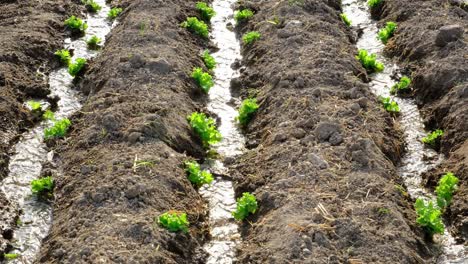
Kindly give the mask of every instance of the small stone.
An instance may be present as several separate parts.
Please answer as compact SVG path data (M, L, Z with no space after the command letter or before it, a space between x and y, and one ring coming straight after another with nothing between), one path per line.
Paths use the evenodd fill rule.
M339 134L341 131L339 124L328 122L323 122L319 123L315 130L315 134L316 136L321 142L328 141L333 134L336 138L338 136L334 134Z
M128 135L128 141L133 144L139 141L139 139L142 135L141 133L137 132L133 132Z
M461 38L464 32L463 28L459 25L447 25L449 26L444 26L439 29L437 35L436 34L435 44L440 47L444 47L445 46L450 42L456 41L457 40Z

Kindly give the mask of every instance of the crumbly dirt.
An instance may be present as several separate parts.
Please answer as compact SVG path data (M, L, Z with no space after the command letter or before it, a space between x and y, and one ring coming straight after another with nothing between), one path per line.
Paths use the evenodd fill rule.
M0 181L8 174L9 149L18 139L20 134L33 125L36 120L26 109L22 104L30 98L45 99L49 91L47 83L42 74L47 75L54 66L53 52L62 46L66 35L63 26L63 22L69 14L78 12L78 6L68 0L48 1L20 1L0 1L0 122ZM9 233L14 222L18 212L14 209L14 201L7 201L4 194L0 194L0 216L0 234ZM3 252L8 243L2 239L10 235L4 235L0 240L0 258L3 258Z
M239 247L239 263L431 263L436 252L415 222L416 216L410 199L402 187L394 165L401 155L402 145L401 135L391 116L382 109L366 83L362 81L367 79L365 71L354 57L357 52L351 32L340 19L340 1L305 0L301 1L241 1L241 5L254 9L257 13L248 24L238 27L241 33L255 29L262 34L261 40L250 46L244 46L242 50L244 57L240 80L233 82L235 91L241 95L256 94L261 108L246 129L249 150L230 167L236 183L237 196L246 191L254 192L259 202L259 211L242 224L243 243Z
M109 35L102 53L91 63L82 80L77 83L77 88L87 96L82 110L72 118L72 128L66 139L54 144L62 172L56 175L56 183L53 223L50 234L43 243L38 263L202 263L206 256L201 246L207 234L206 204L186 177L182 164L188 158L186 154L201 158L205 153L198 139L189 127L186 118L191 112L198 110L206 98L190 77L193 67L203 65L198 53L210 43L180 27L180 23L188 16L196 15L195 1L182 1L126 0L118 3L124 10L119 19L119 23ZM186 211L191 224L189 233L172 233L157 225L154 218L169 210Z
M442 175L448 171L455 173L460 179L459 189L445 215L450 226L450 230L459 240L468 242L468 102L468 46L466 42L466 32L468 28L468 9L459 4L463 1L439 1L435 0L429 1L416 0L412 1L398 0L394 1L386 1L382 9L381 23L392 20L398 22L398 28L395 36L388 44L388 53L399 58L402 64L406 66L406 71L410 73L413 79L413 93L421 109L428 130L440 129L444 130L440 151L448 157L439 167L425 174L428 188L435 186ZM443 47L437 46L435 40L440 27L459 24L465 32L462 37L455 41L449 42Z

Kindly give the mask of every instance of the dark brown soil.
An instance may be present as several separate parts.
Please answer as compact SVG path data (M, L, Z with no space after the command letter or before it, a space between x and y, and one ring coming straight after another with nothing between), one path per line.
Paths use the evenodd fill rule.
M195 14L195 1L180 1L127 0L119 3L125 10L119 18L119 23L112 31L101 54L91 64L83 79L77 86L87 97L81 112L72 118L72 130L66 140L58 143L56 148L63 173L56 175L56 185L53 221L50 235L44 240L38 263L202 263L205 257L201 244L205 238L206 204L187 179L181 164L187 159L186 153L200 158L204 151L187 123L186 117L192 112L197 110L203 96L189 76L194 66L204 65L198 56L203 44L209 44L180 27L180 23L187 17ZM157 225L154 218L169 210L186 211L191 225L189 233L172 233ZM151 163L135 167L135 159Z
M19 135L34 123L32 116L22 104L30 98L45 98L49 92L46 79L39 73L47 74L54 65L53 51L63 46L63 41L66 35L63 26L63 22L69 14L73 13L77 14L79 9L77 5L68 0L21 1L0 1L0 142L0 181L8 174L9 149L18 139ZM15 203L8 200L0 193L0 216L0 233L8 233L12 230L10 225L14 224L17 213L11 206ZM0 237L0 258L2 258L6 243Z
M460 178L459 191L455 194L453 202L446 213L447 219L452 225L450 230L461 240L468 241L468 98L468 47L465 33L459 38L446 43L445 46L436 45L436 38L442 26L459 25L465 32L468 28L468 11L454 1L424 1L420 0L414 1L396 0L398 1L385 1L382 13L382 22L390 20L398 22L398 29L395 36L390 42L388 51L399 58L408 71L412 73L414 93L420 107L428 129L432 130L440 128L444 130L444 134L441 144L441 151L448 157L438 168L426 174L428 185L433 187L446 171L452 171Z
M401 136L390 115L383 110L362 79L367 79L365 71L353 56L358 52L351 41L353 35L340 19L339 1L304 0L300 1L249 1L242 4L256 10L255 17L240 31L258 30L263 38L251 46L243 47L244 63L238 92L243 95L257 93L261 108L246 130L250 149L230 169L236 180L238 196L245 191L253 192L259 201L259 211L245 222L242 228L244 240L239 249L239 263L431 263L437 251L425 240L423 232L415 223L416 216L409 198L400 186L401 182L392 163L398 161L402 147ZM265 21L280 21L278 25Z

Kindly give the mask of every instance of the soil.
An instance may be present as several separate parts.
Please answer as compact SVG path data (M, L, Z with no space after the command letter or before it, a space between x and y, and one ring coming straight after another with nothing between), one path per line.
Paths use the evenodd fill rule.
M450 226L450 231L461 241L468 242L468 96L468 47L465 33L458 38L452 39L443 45L438 45L436 40L440 30L444 26L458 25L465 32L468 28L468 11L466 6L460 5L461 1L411 1L397 0L395 1L385 1L382 9L381 18L382 23L392 20L398 22L398 28L395 36L388 44L388 53L398 58L412 76L414 95L419 105L428 130L443 129L444 133L441 143L440 151L448 157L439 167L425 174L427 186L431 188L435 186L442 175L449 171L453 172L460 180L458 192L454 195L453 202L447 210L445 215Z
M126 0L118 3L125 10L119 17L119 22L109 35L102 53L90 64L82 80L78 81L77 88L87 96L82 110L72 118L72 128L66 139L55 143L56 159L63 171L57 170L53 222L50 234L44 241L38 263L202 263L206 256L201 246L207 235L205 202L187 179L182 164L188 158L187 154L197 158L203 157L204 151L197 137L192 131L186 119L189 114L200 109L206 98L190 77L193 67L203 65L198 53L211 44L179 26L185 18L196 14L195 1L181 1ZM186 211L191 224L189 233L171 233L158 225L154 218L169 210Z
M1 1L0 6L0 117L0 181L8 174L9 151L14 143L18 140L20 134L37 121L22 104L30 98L45 99L49 91L45 77L55 66L53 52L63 46L63 41L66 36L63 26L63 22L67 16L73 13L78 14L79 9L77 5L68 0L48 1ZM7 201L4 194L0 194L0 234L9 233L18 213L15 209L14 201ZM4 257L3 253L8 243L0 239L0 258ZM10 235L3 235L4 239Z
M262 38L253 45L242 47L244 66L240 79L233 82L235 91L243 96L256 94L261 108L245 130L250 150L240 157L230 168L236 183L237 196L246 191L255 193L259 204L259 211L247 219L242 226L243 242L239 248L239 263L431 263L438 253L415 222L416 216L410 199L402 187L394 165L398 160L403 149L401 135L391 116L383 110L365 82L366 72L353 56L358 52L352 42L354 36L340 19L340 1L242 1L241 5L255 10L255 17L246 24L237 28L242 33L252 30L260 31Z

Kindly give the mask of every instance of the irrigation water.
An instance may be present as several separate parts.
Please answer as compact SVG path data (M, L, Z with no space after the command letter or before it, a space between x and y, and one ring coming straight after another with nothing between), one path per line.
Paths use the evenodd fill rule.
M235 121L238 112L232 107L233 101L230 90L230 83L232 78L237 77L239 73L231 67L235 60L240 58L240 44L237 39L235 33L228 28L228 24L234 25L232 4L236 2L235 0L215 0L212 4L216 14L212 19L212 37L219 47L219 51L213 54L217 64L214 72L215 84L209 93L208 109L219 117L221 121L219 130L223 138L221 142L213 148L224 158L233 157L242 153L245 145L245 140ZM232 183L227 177L216 176L212 184L201 188L200 193L209 202L209 219L211 239L205 246L205 250L210 254L207 261L208 264L225 264L232 263L235 259L235 249L240 240L240 236L237 225L231 214L236 208L235 194ZM222 160L207 160L206 164L215 175L228 175Z
M44 129L52 125L51 121L42 121L36 127L22 135L21 139L13 148L14 155L10 159L8 176L2 182L1 189L10 201L15 202L21 211L19 225L14 231L14 249L11 253L17 253L19 257L7 263L33 263L40 248L42 240L47 236L52 222L52 208L51 204L37 199L32 195L30 185L31 181L40 177L42 165L45 161L51 162L53 158L53 151L48 152L43 139ZM100 52L88 50L86 40L95 34L104 41L105 37L116 23L107 19L107 14L110 9L105 0L95 0L102 8L98 13L87 15L88 28L84 37L77 40L65 39L65 48L73 50L73 56L72 61L79 57L89 59L94 57ZM73 77L68 74L68 69L64 67L50 73L48 80L52 97L58 96L58 109L55 113L55 118L59 119L69 117L81 108L79 93L72 89L73 83ZM48 106L44 101L42 106Z
M398 66L390 59L384 55L384 46L378 38L378 30L377 22L372 19L367 5L366 0L342 0L344 12L352 22L352 26L363 29L362 35L357 43L357 47L377 55L377 59L385 65L384 71L370 75L371 79L370 86L373 93L378 96L390 97L400 105L400 116L399 120L403 131L406 145L406 152L402 159L398 169L399 175L403 178L409 194L415 199L421 197L427 200L432 199L433 201L435 196L422 187L422 174L442 161L445 158L431 149L425 147L421 140L429 132L424 130L424 125L417 106L414 99L394 97L390 95L390 89L395 83L391 76L398 72ZM440 245L443 252L438 259L437 263L468 263L468 248L462 245L457 245L453 237L446 230L444 234L435 238Z

